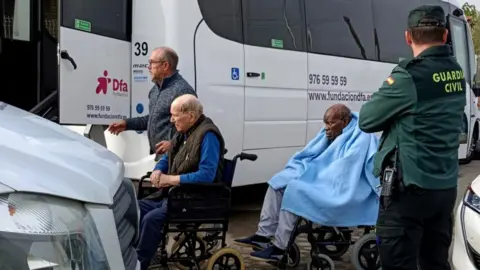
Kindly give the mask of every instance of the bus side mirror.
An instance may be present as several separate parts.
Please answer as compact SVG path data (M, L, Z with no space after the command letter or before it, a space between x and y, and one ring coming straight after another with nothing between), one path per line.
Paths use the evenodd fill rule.
M452 13L454 16L459 17L463 15L464 13L462 9L458 8L456 8Z

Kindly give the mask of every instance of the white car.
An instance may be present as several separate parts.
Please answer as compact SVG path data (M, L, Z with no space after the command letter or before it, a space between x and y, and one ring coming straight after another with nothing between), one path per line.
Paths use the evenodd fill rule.
M37 269L136 270L140 268L135 249L139 228L139 210L134 187L130 179L124 178L124 168L122 160L102 146L57 124L30 113L0 102L0 261L2 270L19 269Z
M454 268L458 270L480 270L480 174L471 184L466 191L463 202L459 204L456 214L455 223L452 260Z

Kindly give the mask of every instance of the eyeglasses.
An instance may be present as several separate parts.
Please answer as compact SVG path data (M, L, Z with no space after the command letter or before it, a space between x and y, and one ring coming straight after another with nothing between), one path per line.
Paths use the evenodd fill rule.
M163 60L150 60L148 61L149 65L151 65L157 63L163 63L167 61Z

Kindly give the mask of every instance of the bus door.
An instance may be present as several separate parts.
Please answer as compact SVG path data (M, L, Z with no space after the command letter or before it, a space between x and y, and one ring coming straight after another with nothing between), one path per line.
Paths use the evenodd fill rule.
M130 104L131 26L131 0L58 0L59 20L59 41L57 55L59 70L59 118L61 124L89 124L106 125L114 121L125 118L130 117Z
M471 87L472 85L472 77L470 61L470 52L468 43L469 37L466 22L458 18L449 15L449 28L454 54L464 73L467 87L465 90L467 103L464 110L464 116L462 120L462 132L460 138L460 145L458 154L460 159L466 159L468 152L468 148L471 143L472 128L475 120L474 114L471 110L471 102L473 102Z
M35 32L36 23L32 16L36 12L35 5L36 1L24 0L0 0L0 67L2 71L0 86L0 100L22 109L29 110L38 103L37 94L37 43L35 37Z

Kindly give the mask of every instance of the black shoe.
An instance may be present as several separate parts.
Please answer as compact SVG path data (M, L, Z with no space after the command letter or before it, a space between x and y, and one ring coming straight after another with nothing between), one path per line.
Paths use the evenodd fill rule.
M286 251L279 248L274 245L271 245L271 246L265 249L258 251L257 251L250 253L251 258L256 260L269 261L280 261L283 257L285 252Z
M253 235L245 238L237 239L234 240L238 245L255 248L256 249L262 249L268 248L269 245L271 241L271 239L267 237L261 236L255 234Z

